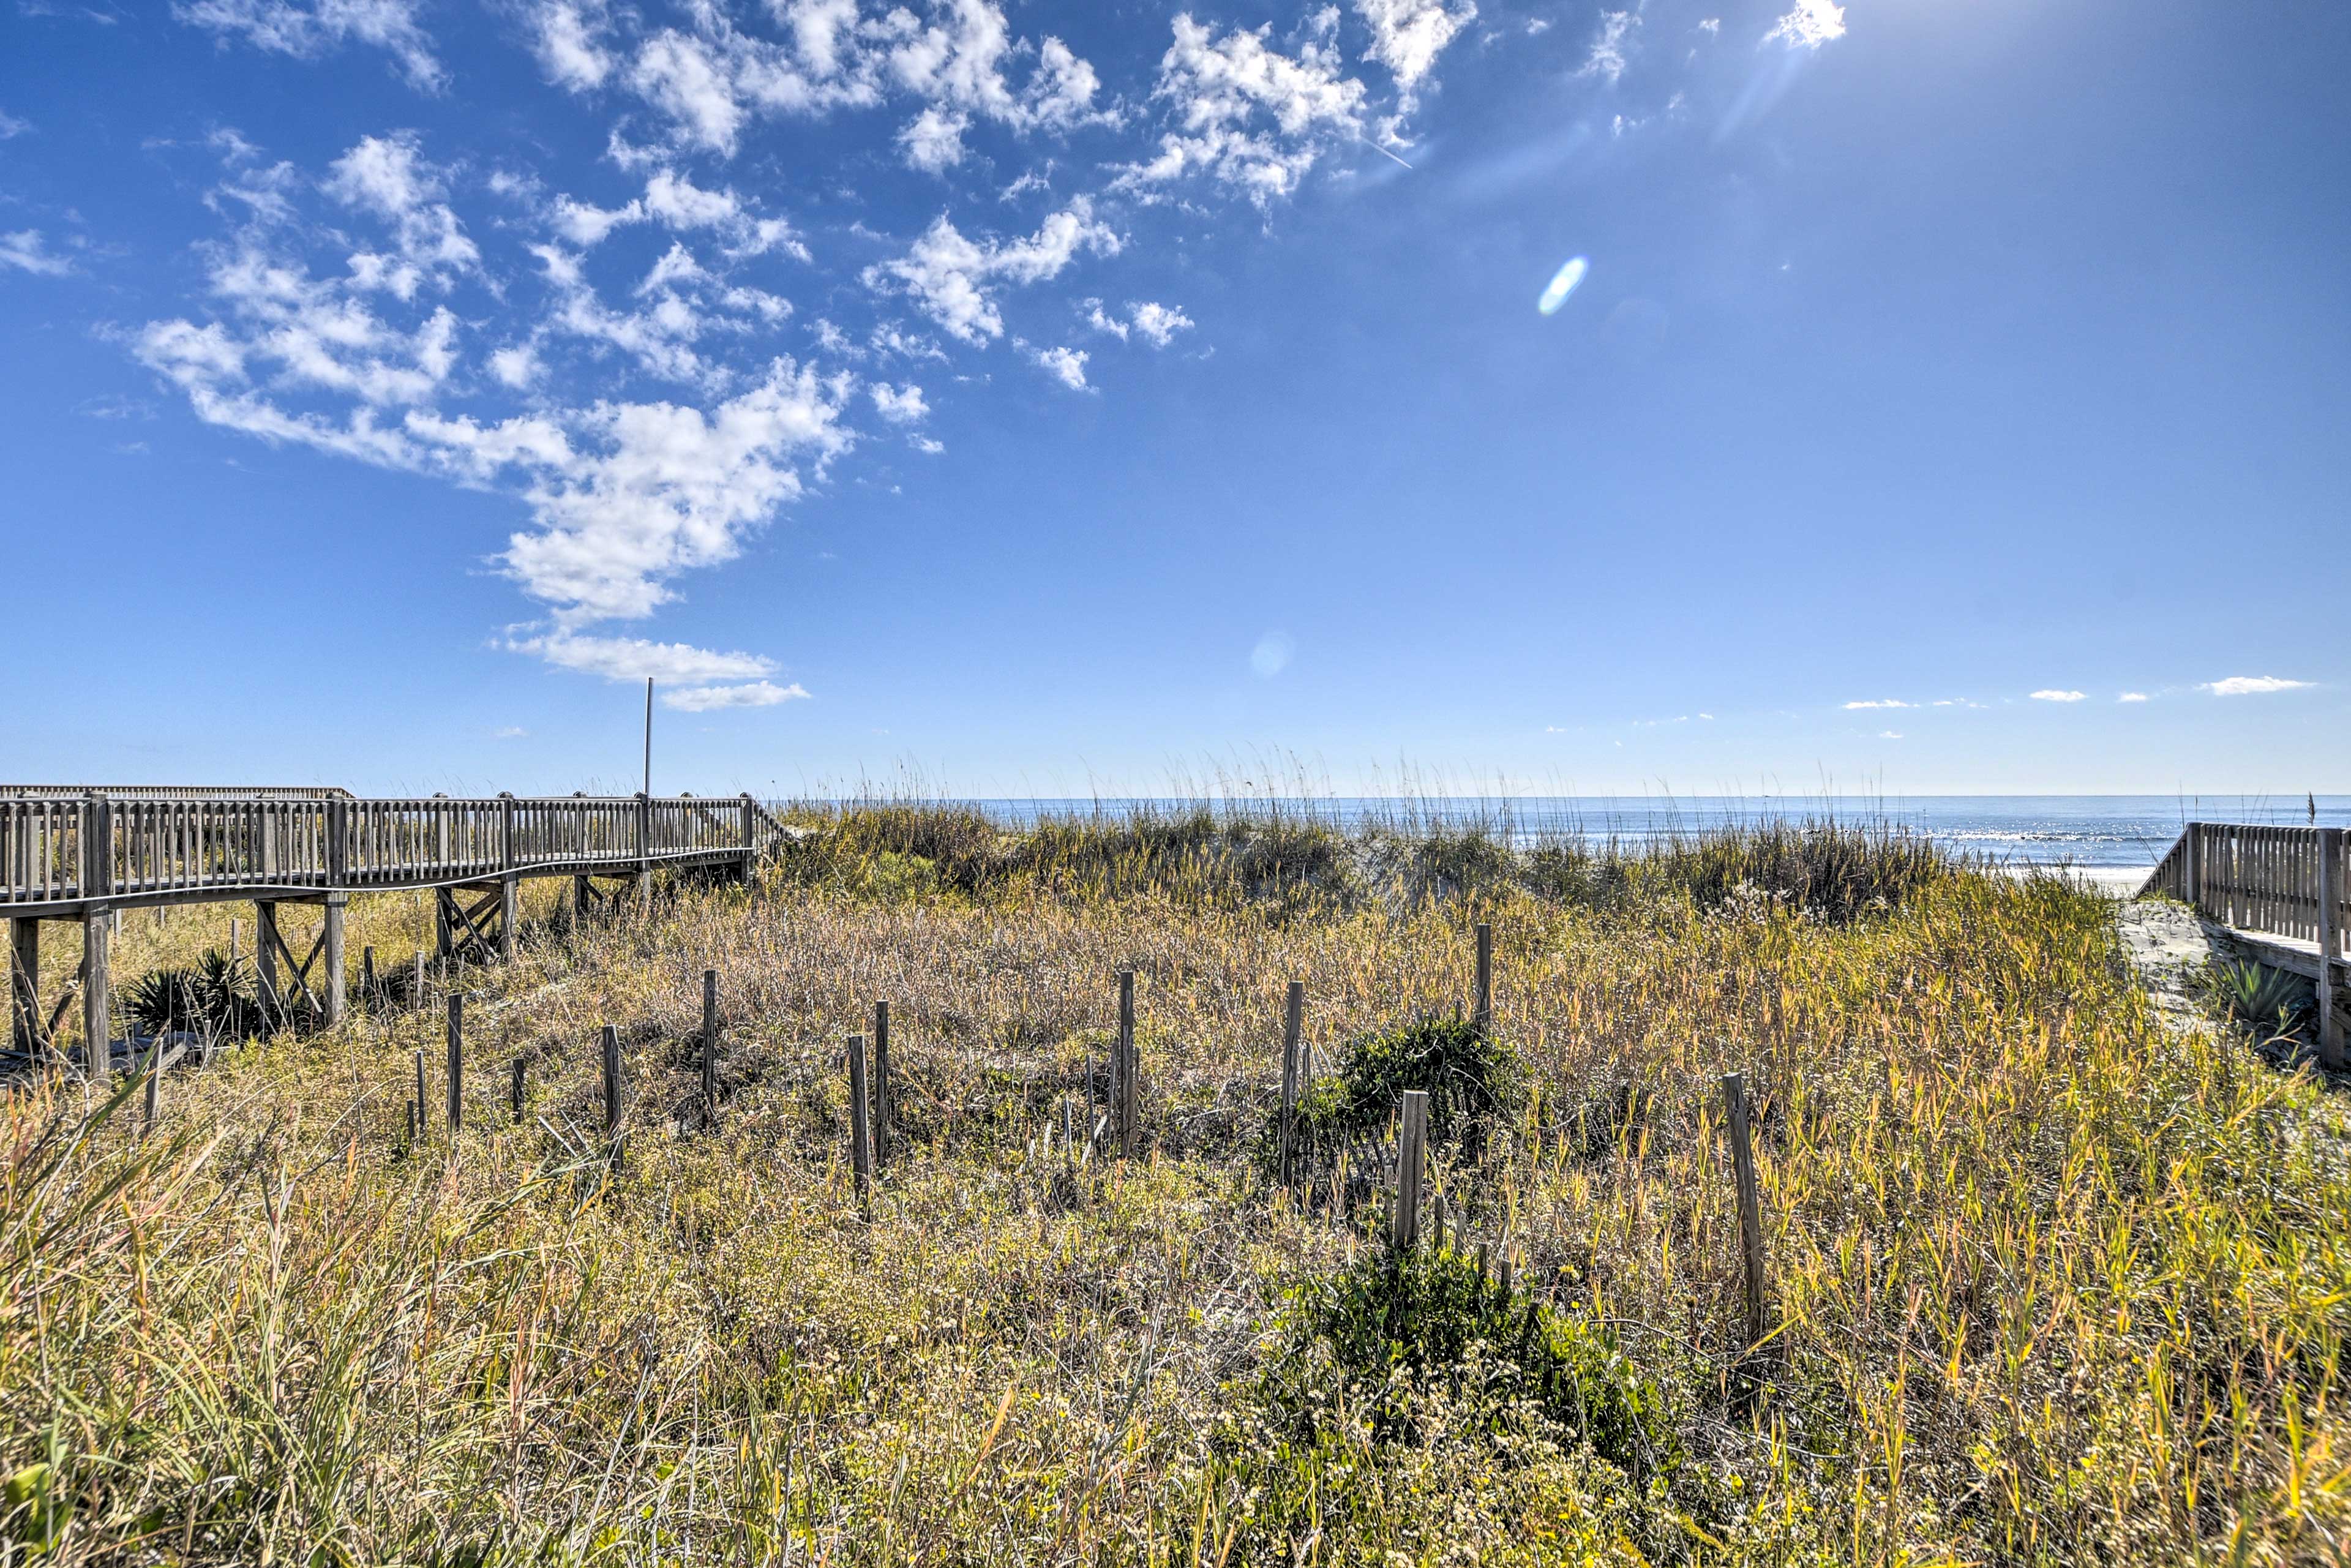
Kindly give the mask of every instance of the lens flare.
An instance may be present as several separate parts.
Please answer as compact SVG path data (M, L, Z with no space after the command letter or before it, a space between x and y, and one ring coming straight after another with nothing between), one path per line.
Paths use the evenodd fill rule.
M1550 281L1538 298L1538 310L1546 317L1558 311L1585 277L1589 269L1588 259L1580 256L1572 258L1563 265Z

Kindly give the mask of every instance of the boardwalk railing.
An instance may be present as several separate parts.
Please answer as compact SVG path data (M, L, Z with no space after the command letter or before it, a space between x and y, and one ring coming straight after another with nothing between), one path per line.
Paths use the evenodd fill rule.
M2139 892L2164 893L2179 898L2210 919L2225 923L2261 962L2304 975L2315 981L2319 1063L2333 1070L2346 1064L2336 973L2351 917L2344 878L2345 830L2330 826L2300 828L2191 821Z
M2351 922L2351 900L2346 900L2342 874L2345 830L2332 827L2286 827L2191 821L2142 887L2139 894L2164 893L2234 928L2317 944L2328 929L2339 936ZM2321 906L2322 880L2334 907L2330 918ZM2332 863L2322 868L2323 855Z
M623 797L358 799L339 792L68 791L53 788L0 796L0 917L65 918L90 904L168 904L212 899L448 886L512 875L612 874L660 866L738 861L768 852L786 831L755 800Z

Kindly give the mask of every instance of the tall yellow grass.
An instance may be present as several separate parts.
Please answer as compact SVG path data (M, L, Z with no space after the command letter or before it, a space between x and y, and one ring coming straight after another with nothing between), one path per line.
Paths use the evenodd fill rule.
M1107 851L1096 876L1017 876L959 891L936 861L835 827L798 869L569 934L536 930L514 967L472 972L467 1128L407 1142L412 1050L440 1051L437 1012L359 1018L330 1034L264 1041L166 1084L161 1127L139 1139L133 1098L52 1079L0 1103L0 1454L9 1561L705 1563L2342 1562L2351 1511L2341 1353L2351 1323L2351 1200L2338 1116L2317 1083L2267 1069L2220 1025L2169 1031L2130 981L2105 904L2055 883L1948 871L1845 921L1705 879L1464 880L1446 897L1296 897ZM1343 1218L1270 1191L1250 1145L1276 1092L1282 988L1303 979L1315 1043L1466 1001L1473 918L1498 928L1498 1028L1526 1065L1531 1104L1484 1167L1437 1175L1528 1279L1600 1325L1659 1391L1685 1456L1677 1474L1636 1490L1559 1426L1429 1422L1402 1444L1339 1409L1302 1445L1252 1403L1287 1292L1369 1243ZM1121 967L1140 971L1147 1155L1070 1171L1043 1138L1099 1056ZM1714 1084L1734 1068L1755 1084L1778 1342L1761 1394L1744 1389L1736 1228ZM841 1040L889 998L903 1141L862 1222L848 1184ZM623 1038L632 1137L617 1172L597 1157L596 1027ZM716 968L727 1034L718 1130L695 1124L702 968ZM354 938L391 942L413 913L402 898L360 908ZM195 952L225 921L215 912L137 937ZM529 1117L506 1115L507 1061L530 1062Z

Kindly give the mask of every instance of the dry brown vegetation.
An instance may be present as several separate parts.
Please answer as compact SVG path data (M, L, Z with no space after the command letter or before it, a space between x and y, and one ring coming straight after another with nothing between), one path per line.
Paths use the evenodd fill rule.
M835 813L756 887L683 890L646 916L534 933L514 967L470 972L468 1125L410 1144L411 1051L439 1048L436 1011L377 1013L325 1034L263 1040L166 1083L162 1125L136 1138L135 1102L60 1078L19 1085L0 1116L0 1444L10 1560L663 1563L2334 1562L2351 1521L2340 1355L2351 1321L2351 1196L2334 1113L2314 1082L2261 1067L2229 1030L2167 1030L2127 975L2105 905L2057 882L1985 876L1871 834L1697 841L1645 859L1231 821L1097 824L1012 840L983 823L907 809ZM1498 930L1497 1030L1528 1090L1476 1167L1440 1157L1436 1179L1651 1423L1640 1467L1534 1401L1489 1396L1484 1341L1442 1369L1342 1367L1321 1314L1372 1246L1367 1218L1274 1191L1258 1145L1276 1090L1282 988L1306 982L1309 1036L1329 1062L1351 1039L1465 1000L1474 919ZM1715 1082L1735 1068L1755 1083L1779 1340L1748 1354ZM1140 971L1145 1153L1071 1167L1057 1129L1091 1084L1126 967ZM902 1134L864 1219L848 1183L841 1041L889 998ZM617 1170L602 1158L594 1031L610 1021L623 1038L632 1136ZM704 967L716 968L727 1036L716 1128L701 1126L694 1052ZM226 910L125 928L123 968L221 941ZM357 906L351 941L411 951L418 910L403 896ZM507 1062L530 1061L530 1115L506 1115Z

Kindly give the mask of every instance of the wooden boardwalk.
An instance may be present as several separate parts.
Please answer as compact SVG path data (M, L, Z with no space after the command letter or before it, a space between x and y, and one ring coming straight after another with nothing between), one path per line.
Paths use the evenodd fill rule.
M353 893L431 889L436 895L443 956L510 957L516 938L518 885L526 877L571 877L580 908L598 898L597 879L620 879L644 897L656 870L748 869L789 833L754 798L619 797L361 799L333 789L95 789L53 786L0 786L0 915L9 919L13 1046L28 1055L41 1046L38 947L43 923L70 922L82 927L80 978L87 1040L111 1038L106 941L119 910L235 900L256 905L256 963L265 1003L277 1007L296 988L333 1022L345 1009L344 909ZM322 932L308 955L294 955L280 936L276 909L287 902L324 906Z
M2191 821L2138 892L2140 896L2163 893L2190 905L2199 915L2225 926L2251 956L2268 965L2302 975L2315 982L2321 1030L2320 1060L2330 1069L2345 1066L2344 1031L2337 1007L2346 929L2351 929L2351 907L2344 880L2346 830L2333 827L2288 827Z

